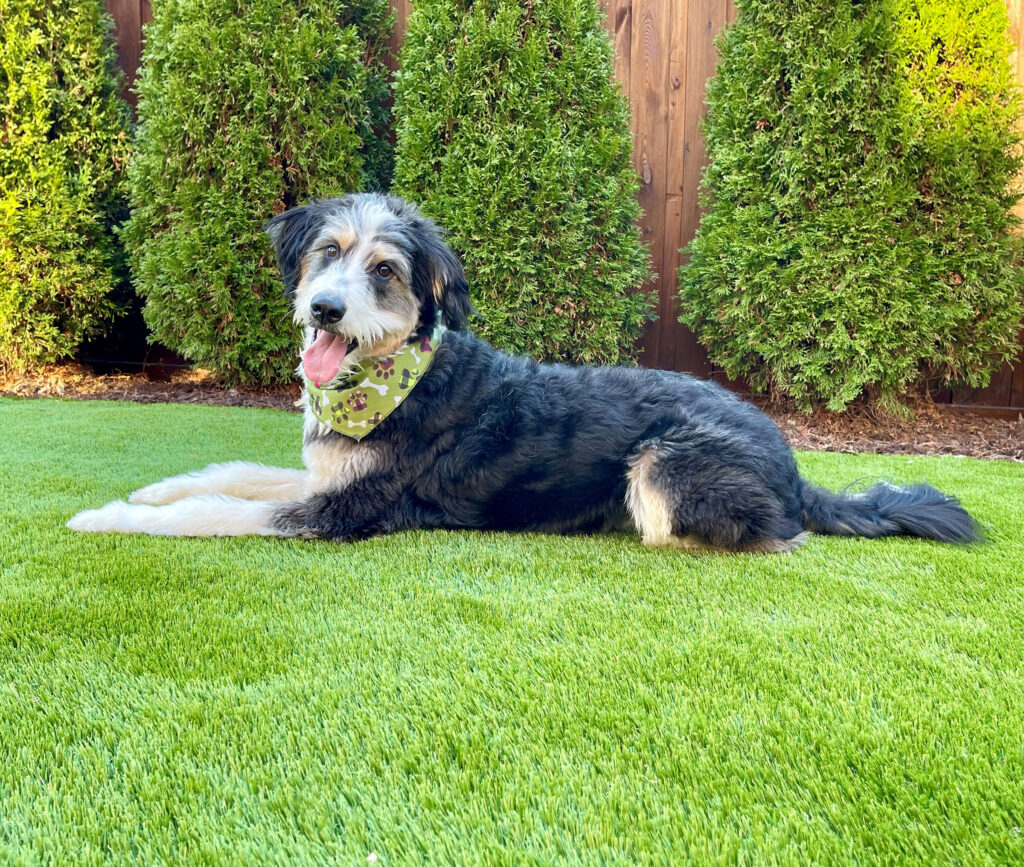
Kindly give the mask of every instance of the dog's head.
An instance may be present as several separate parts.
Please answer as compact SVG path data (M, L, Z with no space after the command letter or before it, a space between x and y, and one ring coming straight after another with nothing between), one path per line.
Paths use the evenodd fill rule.
M265 227L272 240L287 294L293 301L294 319L307 329L303 363L306 376L321 384L331 382L340 370L363 358L390 355L413 337L429 334L439 321L454 331L464 328L472 308L461 263L442 239L441 231L414 206L394 197L363 193L313 202L287 211L271 219Z

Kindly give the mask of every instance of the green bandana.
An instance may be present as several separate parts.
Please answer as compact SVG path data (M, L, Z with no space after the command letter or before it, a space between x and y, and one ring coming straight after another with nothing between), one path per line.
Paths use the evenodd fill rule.
M309 378L305 378L309 407L317 419L337 432L358 441L366 436L400 405L429 367L442 338L444 328L439 326L430 337L415 339L388 357L365 359L355 366L335 388L317 388Z

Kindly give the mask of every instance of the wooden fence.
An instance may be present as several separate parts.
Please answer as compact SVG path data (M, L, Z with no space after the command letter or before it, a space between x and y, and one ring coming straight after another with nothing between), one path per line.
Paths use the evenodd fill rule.
M632 106L635 165L642 184L638 197L645 213L640 226L650 249L657 278L659 317L644 336L642 362L648 366L685 371L726 381L723 373L715 369L689 329L678 323L675 305L680 251L692 238L699 223L698 187L706 155L698 124L704 112L705 81L715 72L715 36L737 14L733 0L601 0L616 50L615 74ZM998 370L987 389L937 395L939 402L989 407L997 410L1024 409L1024 361ZM134 81L141 53L142 25L150 18L150 0L105 0L115 23L120 64L130 81ZM1011 20L1011 32L1018 48L1014 61L1018 78L1024 86L1024 53L1022 49L1022 0L1006 0ZM391 0L397 17L391 53L396 58L411 7L411 0ZM741 388L742 383L726 383Z

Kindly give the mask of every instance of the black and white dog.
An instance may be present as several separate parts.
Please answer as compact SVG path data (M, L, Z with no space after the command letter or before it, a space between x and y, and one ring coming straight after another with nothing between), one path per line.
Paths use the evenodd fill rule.
M883 483L857 494L835 494L805 483L777 426L760 411L716 385L681 374L651 370L544 365L498 352L464 330L472 309L462 268L434 225L407 202L374 194L356 194L291 209L267 223L296 320L305 327L304 374L330 385L361 360L384 357L447 326L430 365L402 403L364 439L355 440L320 422L306 401L303 454L306 470L282 469L246 462L220 464L144 487L129 498L74 516L67 525L75 530L191 536L270 535L346 541L412 528L474 528L569 533L634 527L647 545L736 552L785 552L797 547L812 532L873 537L902 534L964 544L980 537L977 525L956 500L926 485L899 488Z

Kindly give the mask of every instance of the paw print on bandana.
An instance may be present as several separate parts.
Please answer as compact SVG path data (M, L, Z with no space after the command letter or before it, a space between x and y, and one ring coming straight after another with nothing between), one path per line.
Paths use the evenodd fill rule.
M433 352L429 337L423 337L420 343L420 352L424 353Z
M377 377L385 380L392 376L394 372L394 361L391 357L375 361L373 365L374 372Z
M353 412L359 412L366 409L368 406L365 393L358 389L351 392L348 396L346 401L348 405L348 409Z
M323 414L324 405L323 402L322 394L317 393L317 394L312 395L312 409L315 415L319 416Z
M369 426L375 426L381 422L383 418L382 413L378 411L374 413L374 415L368 419Z

